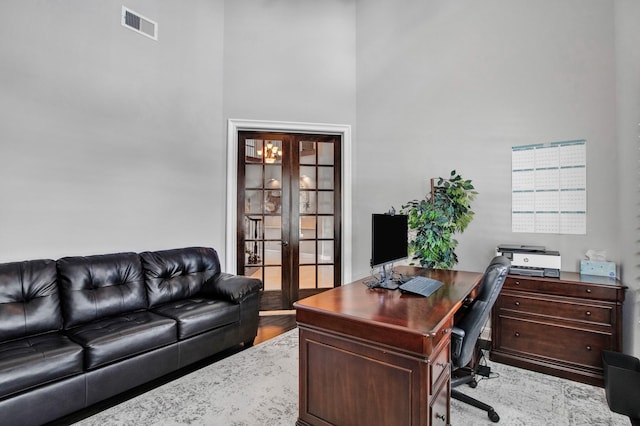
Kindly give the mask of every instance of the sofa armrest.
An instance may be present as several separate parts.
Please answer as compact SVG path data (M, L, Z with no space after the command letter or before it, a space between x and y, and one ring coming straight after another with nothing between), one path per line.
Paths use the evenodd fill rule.
M235 303L239 303L252 294L259 293L263 288L263 282L259 279L225 273L222 273L217 276L212 278L204 283L203 287L200 293L208 297L217 298L221 298Z

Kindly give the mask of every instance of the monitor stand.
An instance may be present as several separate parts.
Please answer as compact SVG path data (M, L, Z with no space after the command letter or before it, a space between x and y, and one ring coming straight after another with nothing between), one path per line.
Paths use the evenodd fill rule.
M380 268L380 279L370 287L374 288L382 288L392 290L398 289L399 284L393 280L393 265L389 263L389 272L386 271L386 265L382 265Z

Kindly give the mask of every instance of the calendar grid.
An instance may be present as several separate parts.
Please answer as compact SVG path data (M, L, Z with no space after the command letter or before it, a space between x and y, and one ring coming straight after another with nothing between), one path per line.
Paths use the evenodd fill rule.
M586 234L586 140L574 140L541 144L535 144L512 147L512 232L571 234Z

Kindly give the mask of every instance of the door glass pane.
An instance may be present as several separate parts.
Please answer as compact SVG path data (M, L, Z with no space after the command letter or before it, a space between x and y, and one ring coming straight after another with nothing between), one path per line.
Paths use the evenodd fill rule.
M281 164L281 161L283 153L282 149L283 145L282 141L278 140L265 140L262 149L261 154L264 160L264 164Z
M254 241L247 241L245 244L245 266L256 266L262 264L262 255L261 257L262 249L262 242Z
M312 191L304 190L300 190L300 208L299 213L304 214L316 213L316 192Z
M318 267L318 288L330 288L334 287L334 265L322 265Z
M264 290L280 290L281 286L282 278L281 280L282 268L279 266L266 266L264 269Z
M334 263L333 244L333 240L329 241L319 241L318 244L319 248L318 259L318 263Z
M245 188L261 188L262 186L261 181L262 183L262 166L254 164L247 164L245 168Z
M319 223L318 224L318 238L333 238L334 232L334 220L333 216L322 216L318 218Z
M245 193L245 213L256 214L262 213L262 190L247 190Z
M270 189L278 188L278 189L282 187L282 167L275 165L265 165L265 174L264 187Z
M334 189L334 179L333 174L334 170L333 167L318 167L318 188L323 189Z
M334 165L334 143L319 142L317 143L318 151L318 164L325 165Z
M299 222L300 236L301 239L316 239L316 216L300 216Z
M318 193L318 208L317 206L318 213L325 214L334 214L334 191L323 191Z
M315 263L316 259L316 245L315 241L300 241L299 246L299 263L304 264Z
M267 190L265 193L265 213L272 214L281 214L281 191Z
M300 166L300 184L299 189L312 189L316 188L316 171L315 167L311 166Z
M316 267L313 265L309 266L300 266L299 268L300 278L299 282L300 282L299 288L304 289L311 289L316 288Z
M269 240L281 240L282 236L281 225L281 216L264 216L264 239Z
M247 139L245 142L245 163L262 163L262 147L263 145L261 140L251 139Z
M316 165L316 143L311 141L301 141L299 145L300 151L299 156L300 154L300 164L309 164Z
M282 243L275 241L265 241L264 264L269 265L281 265L281 255Z

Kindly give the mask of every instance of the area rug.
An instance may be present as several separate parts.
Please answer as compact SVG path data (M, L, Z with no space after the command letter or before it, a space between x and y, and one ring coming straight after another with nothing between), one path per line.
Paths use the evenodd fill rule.
M294 330L228 357L76 423L83 426L137 425L278 426L295 424L298 414L298 330ZM534 426L547 425L593 425L628 426L631 422L625 417L609 411L603 389L496 363L490 363L493 378L481 380L475 389L464 387L464 392L494 406L501 418L499 425L510 426L530 425ZM455 426L482 425L494 425L484 412L454 400L451 407L451 424Z

